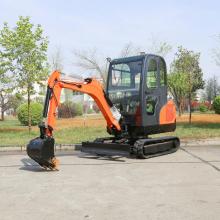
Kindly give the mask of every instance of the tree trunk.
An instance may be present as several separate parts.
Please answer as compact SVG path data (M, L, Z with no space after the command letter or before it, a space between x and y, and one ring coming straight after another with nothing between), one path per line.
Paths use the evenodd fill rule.
M184 112L184 108L182 100L181 103L180 107L181 111L181 116Z
M192 115L191 102L192 97L191 96L191 90L189 93L189 124L191 124Z
M181 102L178 102L178 113L179 117L180 117L182 113L181 108Z
M4 121L4 111L5 113L4 108L4 98L1 94L1 121Z
M31 120L30 107L30 100L31 102L30 97L30 90L29 87L27 92L28 98L28 125L29 135L31 131Z
M1 113L1 121L4 121L4 110L2 108Z
M180 98L179 101L176 102L178 110L178 113L179 117L182 116L183 112L184 114L184 105L183 98Z

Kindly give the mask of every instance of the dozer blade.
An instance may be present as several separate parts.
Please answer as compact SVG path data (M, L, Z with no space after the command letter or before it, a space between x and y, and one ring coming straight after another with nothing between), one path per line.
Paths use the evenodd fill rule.
M130 145L128 144L112 143L108 143L102 142L104 143L97 142L93 141L95 142L83 142L82 144L81 151L87 153L89 153L94 155L105 156L121 156L128 157L130 154Z
M137 158L144 159L150 158L172 153L178 150L180 143L179 139L176 137L162 137L158 138L140 139L139 139L135 141L131 141L127 140L123 142L119 140L109 139L104 139L92 142L83 142L82 145L81 151L87 153L103 156L123 156L127 157L132 156Z
M50 137L44 138L42 138L38 137L32 140L31 140L27 146L27 152L28 156L36 162L41 166L46 169L48 168L51 170L58 170L59 160L55 158L54 153L54 139Z

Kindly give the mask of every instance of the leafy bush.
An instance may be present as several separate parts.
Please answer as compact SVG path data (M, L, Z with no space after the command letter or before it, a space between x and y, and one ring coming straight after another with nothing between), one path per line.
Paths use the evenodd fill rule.
M69 102L65 102L61 104L58 109L58 117L61 118L69 118L82 115L83 113L83 108L82 104L78 103Z
M220 96L217 96L214 100L213 104L213 108L216 114L220 114Z
M208 111L208 107L206 105L202 104L199 106L199 111L202 112L207 112Z
M42 104L36 103L32 103L31 102L30 107L31 125L36 125L40 123L42 119L42 114L43 108ZM18 119L22 125L28 126L28 105L29 104L25 103L19 106L16 111L17 113Z
M74 105L73 104L75 112L75 116L79 116L83 115L83 108L82 104L78 103L73 103Z

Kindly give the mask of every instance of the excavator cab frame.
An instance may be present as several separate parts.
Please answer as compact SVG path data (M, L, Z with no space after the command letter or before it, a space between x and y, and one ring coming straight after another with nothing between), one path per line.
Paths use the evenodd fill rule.
M161 56L150 54L112 60L109 65L109 69L107 81L106 93L108 97L119 110L122 115L121 126L123 131L127 131L130 137L142 137L147 135L165 132L174 131L176 127L175 118L175 109L171 101L167 101L167 73L165 61ZM164 108L169 108L169 110L162 110ZM166 115L163 113L166 111Z

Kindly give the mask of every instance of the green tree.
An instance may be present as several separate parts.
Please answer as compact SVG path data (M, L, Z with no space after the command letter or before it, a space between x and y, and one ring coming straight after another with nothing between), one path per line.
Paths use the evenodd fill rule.
M168 74L168 86L169 90L173 97L178 109L179 115L180 116L182 115L183 111L183 102L185 99L187 95L187 87L186 83L185 83L187 79L187 75L183 73L175 72L170 72L172 73Z
M1 88L0 91L0 102L1 116L0 120L3 121L4 121L4 115L6 111L10 108L10 102L11 98L10 91L12 89L7 89L4 87L5 88Z
M220 114L220 96L217 96L214 100L213 104L213 108L216 114Z
M25 102L25 101L22 95L18 93L12 95L10 95L8 101L8 109L10 109L10 113L13 115L16 115L16 111L19 106Z
M0 43L3 49L3 55L9 59L12 63L11 70L16 78L19 88L21 88L22 93L27 95L28 113L28 122L29 132L31 129L31 116L30 111L31 95L34 94L34 84L37 83L41 84L42 81L46 79L48 75L47 53L48 43L48 38L43 36L43 30L41 26L32 24L29 17L24 17L20 16L15 28L10 28L7 23L4 23L3 29L0 32Z
M2 52L2 48L0 48L0 100L1 118L2 122L4 119L4 114L6 110L8 110L9 107L11 94L14 88L14 84L12 81L12 76L9 71L11 64L11 63L7 58Z
M171 67L172 71L173 72L186 75L185 77L185 81L181 82L184 83L184 88L186 88L187 93L187 97L189 101L189 123L191 123L191 117L192 113L191 104L193 96L198 89L203 89L204 85L203 74L202 70L200 67L199 63L200 57L200 53L196 53L193 51L188 50L182 47L178 47L178 51L175 55L175 58L173 62Z

